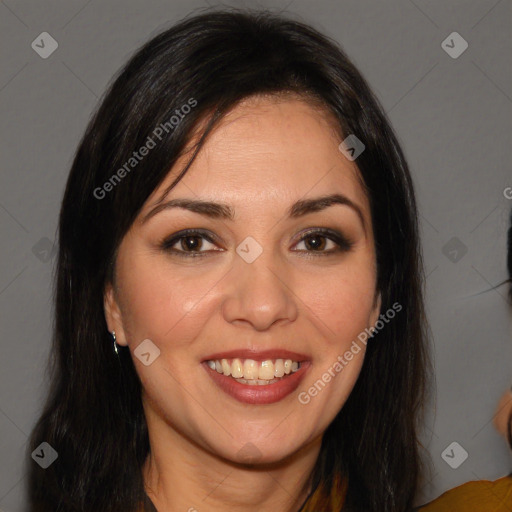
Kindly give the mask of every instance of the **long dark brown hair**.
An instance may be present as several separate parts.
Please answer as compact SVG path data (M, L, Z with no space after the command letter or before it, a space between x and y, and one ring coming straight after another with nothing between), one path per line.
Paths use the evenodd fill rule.
M106 92L79 145L68 178L59 219L59 248L55 287L55 323L48 399L30 438L29 451L46 441L58 452L58 458L47 470L30 461L29 493L32 511L136 511L145 494L141 469L150 449L141 399L141 385L127 348L115 357L103 310L103 295L106 284L111 281L118 246L150 194L161 184L201 121L207 121L191 162L218 121L243 99L253 95L296 94L328 111L337 122L341 141L351 133L364 142L365 150L356 160L370 203L376 243L377 286L382 298L382 313L398 302L404 310L369 342L360 376L348 400L324 434L320 455L313 472L315 510L341 511L339 482L349 482L343 512L405 512L411 510L420 474L418 427L430 367L423 297L423 269L419 240L416 199L406 159L381 105L362 76L336 42L305 23L266 11L223 9L192 15L147 42L125 65ZM111 178L154 133L156 126L169 125L154 148L118 181ZM174 114L191 101L197 103L176 123L168 123ZM177 183L188 170L188 164L173 183Z

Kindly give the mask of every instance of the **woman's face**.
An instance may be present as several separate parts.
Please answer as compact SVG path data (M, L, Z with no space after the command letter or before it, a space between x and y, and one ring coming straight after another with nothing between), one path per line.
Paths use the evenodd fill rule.
M363 362L365 345L359 342L357 354L352 342L378 319L381 298L376 295L376 270L373 234L368 200L359 181L355 162L348 161L338 148L341 141L320 110L298 99L279 100L257 97L239 104L213 132L186 174L162 202L181 200L210 203L191 210L183 206L153 208L189 157L183 157L149 199L119 247L115 286L106 288L105 307L109 330L115 330L119 345L128 345L142 383L145 411L151 438L193 440L194 446L232 461L252 460L262 462L277 461L318 440L344 404L355 383ZM341 202L315 201L336 194ZM199 231L183 238L183 230ZM353 347L351 361L343 355Z

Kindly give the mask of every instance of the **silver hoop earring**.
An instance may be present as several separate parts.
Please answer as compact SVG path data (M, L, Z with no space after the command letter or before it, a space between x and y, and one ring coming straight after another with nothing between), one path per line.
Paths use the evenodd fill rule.
M116 338L115 331L112 331L113 345L114 351L118 357L119 354L118 351L118 347L116 342Z

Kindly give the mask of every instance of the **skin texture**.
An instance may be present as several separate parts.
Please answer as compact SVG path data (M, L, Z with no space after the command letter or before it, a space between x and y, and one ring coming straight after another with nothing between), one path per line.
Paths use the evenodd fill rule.
M162 210L145 222L141 222L189 158L180 158L163 183L151 196L119 247L114 285L105 287L105 312L109 331L115 330L118 343L129 347L143 386L143 400L152 450L143 469L148 495L161 511L298 511L308 492L309 478L319 452L322 434L346 401L358 377L364 359L364 347L306 406L298 401L297 394L311 387L349 348L359 333L375 324L380 312L380 297L376 292L375 248L368 200L362 187L355 162L348 161L338 149L340 139L327 115L299 98L275 98L253 97L234 108L213 132L183 179L165 199L188 198L227 203L235 210L235 220L215 219L179 208ZM277 403L262 405L242 404L218 388L201 363L207 356L227 349L288 349L308 355L311 365L298 389ZM182 257L160 248L159 243L182 229L203 229L219 238L214 244L203 238L194 239L206 257ZM298 199L318 197L334 193L343 194L360 207L364 224L354 209L346 205L335 205L299 218L288 218L287 209ZM352 249L335 252L336 242L320 237L320 249L303 239L304 231L313 228L331 228L353 241ZM262 246L263 253L250 265L237 254L236 247L249 235ZM144 339L150 339L160 349L160 357L146 367L132 353ZM245 447L258 456L254 465L240 465L239 451ZM192 252L184 239L173 244L176 250Z

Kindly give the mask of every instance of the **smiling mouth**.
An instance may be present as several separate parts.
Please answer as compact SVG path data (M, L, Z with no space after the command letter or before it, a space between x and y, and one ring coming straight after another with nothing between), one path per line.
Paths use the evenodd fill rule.
M296 372L301 368L301 362L290 359L269 359L261 361L257 361L252 359L244 359L240 358L226 359L221 359L209 360L205 362L210 368L218 373L230 378L241 384L263 386L276 383Z

